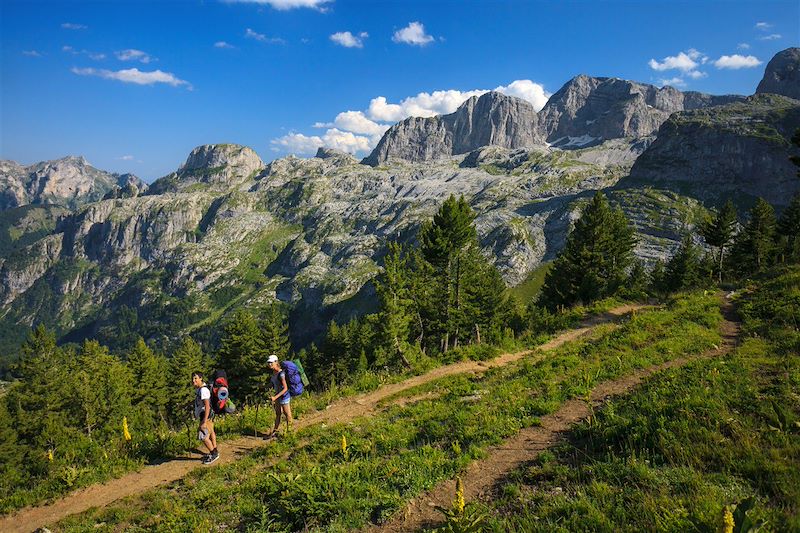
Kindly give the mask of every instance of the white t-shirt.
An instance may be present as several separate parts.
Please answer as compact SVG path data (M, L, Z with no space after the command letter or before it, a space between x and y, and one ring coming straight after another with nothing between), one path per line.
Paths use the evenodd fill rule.
M211 393L209 389L205 383L197 391L195 401L194 410L195 418L199 419L203 419L203 414L205 410L205 400L211 400Z

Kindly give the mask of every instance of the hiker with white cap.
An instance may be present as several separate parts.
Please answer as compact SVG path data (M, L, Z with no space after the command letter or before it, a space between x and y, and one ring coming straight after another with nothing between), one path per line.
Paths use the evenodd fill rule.
M271 398L275 411L275 421L273 429L265 438L268 439L277 436L282 416L283 413L286 417L287 429L287 435L292 419L291 408L290 404L291 396L287 382L286 375L277 356L273 354L268 357L268 365L272 371L271 381L275 394Z

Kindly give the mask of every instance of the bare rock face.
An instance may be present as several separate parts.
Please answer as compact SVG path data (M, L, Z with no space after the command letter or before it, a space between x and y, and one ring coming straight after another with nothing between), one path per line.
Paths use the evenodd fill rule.
M134 186L139 191L146 189L146 184L132 174L121 175L107 172L94 168L81 156L70 156L57 160L41 162L25 167L12 161L0 161L0 210L31 204L57 204L73 208L102 199L105 195L122 188Z
M252 180L264 169L265 165L258 155L249 147L231 144L217 144L213 145L203 145L192 150L185 163L175 172L157 180L151 184L147 192L149 194L161 194L167 192L178 192L193 189L225 190L237 185L242 185Z
M767 93L778 94L796 99L800 99L800 48L789 48L778 53L771 59L766 68L764 76L756 90L756 94Z
M670 86L661 88L617 78L598 78L580 75L571 80L552 96L539 114L539 124L543 135L549 142L558 145L583 146L607 139L626 137L642 138L654 134L671 113L688 109L703 108L727 103L745 98L732 95L724 96L714 96L693 92L684 93Z
M777 206L787 205L793 194L800 190L800 183L796 176L796 168L787 157L797 152L789 141L800 124L800 101L773 94L763 94L749 97L744 101L723 106L677 113L662 125L654 142L636 161L629 177L620 182L629 186L645 185L665 188L689 194L704 201L723 202L729 197L746 195L760 197Z
M393 159L415 162L440 159L469 152L483 146L497 146L505 148L529 148L542 143L536 124L536 110L527 101L492 91L467 100L452 114L425 118L412 116L400 122L387 131L373 152L362 162L374 166Z

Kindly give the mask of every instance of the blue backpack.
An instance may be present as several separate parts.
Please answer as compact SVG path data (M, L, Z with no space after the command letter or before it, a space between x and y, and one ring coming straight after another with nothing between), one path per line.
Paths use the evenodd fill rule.
M300 395L304 392L304 387L300 371L297 365L291 361L283 361L282 365L281 365L286 375L286 380L289 394L292 398Z

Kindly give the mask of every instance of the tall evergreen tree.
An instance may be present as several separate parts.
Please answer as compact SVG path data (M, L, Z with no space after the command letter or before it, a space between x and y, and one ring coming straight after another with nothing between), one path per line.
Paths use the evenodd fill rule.
M187 336L182 339L180 345L173 355L170 361L170 370L168 384L168 409L172 423L176 425L186 421L191 415L191 406L195 396L195 391L192 385L191 378L192 373L196 371L205 372L209 371L207 359L204 355L201 348L192 338Z
M155 354L147 345L140 336L127 358L127 365L133 381L131 403L137 407L132 418L147 428L151 428L167 418L167 407L169 400L167 380L168 372L168 363L164 357Z
M565 247L553 263L553 267L547 273L540 297L541 302L551 309L580 302L586 303L615 293L625 282L627 270L633 259L633 249L635 242L633 229L620 208L612 209L604 195L598 191L584 210L567 239Z
M776 222L773 207L760 197L750 212L749 219L742 231L738 234L734 245L733 258L740 273L746 275L762 271L770 264L775 245L774 241Z
M98 432L106 437L118 433L124 417L130 415L131 407L132 383L128 370L117 357L110 354L107 348L92 340L86 340L78 356L78 363L74 378L77 414L77 419L82 430L91 437Z
M701 263L700 251L690 235L686 235L682 240L681 244L677 252L667 263L665 269L664 280L665 288L670 292L698 287L703 283L703 279Z
M405 255L402 246L396 243L390 243L388 253L384 260L384 269L375 281L376 291L380 301L380 343L388 352L393 354L407 367L411 367L406 355L409 349L409 337L414 316L414 301L411 293L410 280L412 273Z
M796 193L792 199L788 207L785 209L777 223L777 231L780 238L780 242L781 252L784 259L792 262L796 262L800 261L800 193Z
M267 364L268 353L262 333L253 315L245 311L237 311L225 326L218 352L218 365L225 369L232 383L236 383L237 389L246 402L260 402L266 393L271 372Z
M732 201L729 199L719 211L715 217L705 222L701 227L700 232L706 243L711 246L717 249L717 258L716 262L718 273L718 282L722 284L724 265L724 256L726 248L730 245L733 240L735 228L737 221L737 213Z
M508 309L507 305L508 301L505 284L497 268L486 258L482 254L476 246L470 246L465 254L464 263L466 268L464 282L463 324L460 328L462 335L462 341L473 340L478 343L491 342L496 342L500 340Z

